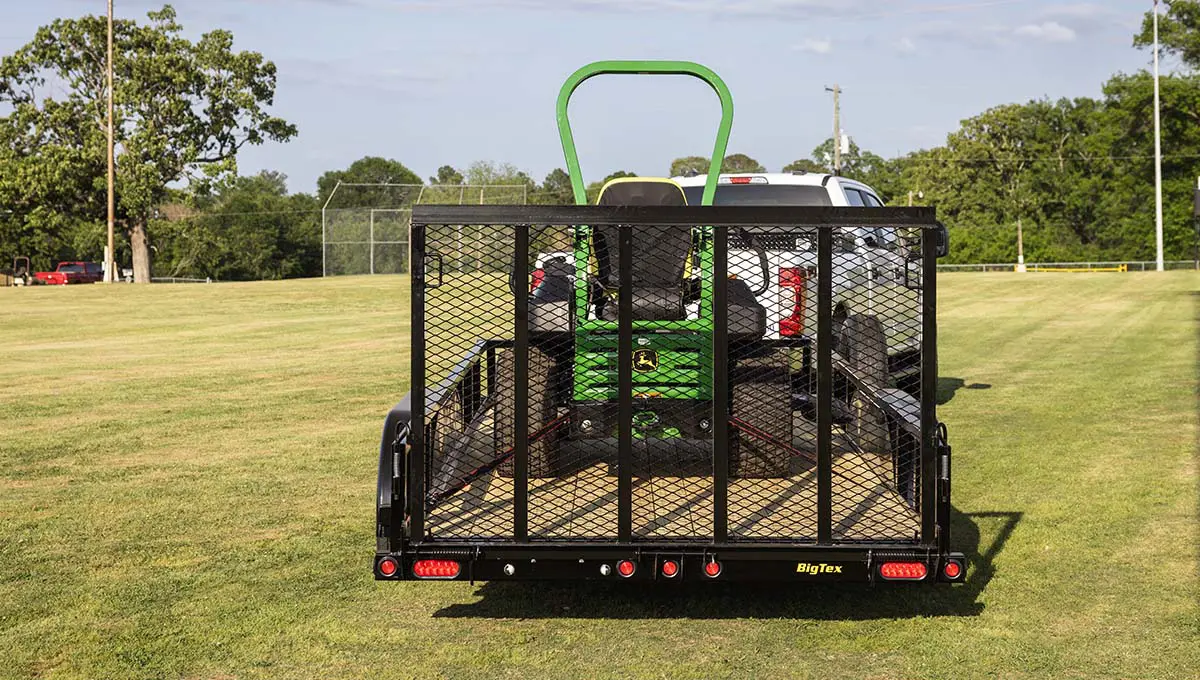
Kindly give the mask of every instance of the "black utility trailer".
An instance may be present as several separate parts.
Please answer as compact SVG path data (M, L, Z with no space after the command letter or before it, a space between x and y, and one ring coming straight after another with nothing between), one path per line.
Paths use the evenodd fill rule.
M932 208L600 206L415 206L412 215L412 390L388 415L380 448L374 573L377 580L470 580L591 579L622 581L755 581L962 582L966 564L950 545L950 446L936 415L936 261L947 245ZM906 264L850 271L854 238L863 229L890 230ZM734 277L731 255L791 263L780 272L783 301L761 299L766 283ZM886 345L899 337L919 343L920 384L901 387L890 382ZM864 313L847 318L834 315L833 289L862 297ZM546 253L565 253L576 259L533 272ZM787 314L787 334L771 314Z

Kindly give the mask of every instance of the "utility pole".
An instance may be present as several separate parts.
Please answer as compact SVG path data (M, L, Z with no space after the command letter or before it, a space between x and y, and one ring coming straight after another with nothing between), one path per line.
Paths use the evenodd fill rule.
M114 233L115 213L114 184L114 151L113 58L113 0L108 0L107 5L107 127L107 243L105 269L105 283L111 283L116 281Z
M1153 58L1154 70L1154 109L1155 159L1156 224L1156 257L1157 271L1164 271L1163 215L1162 178L1161 133L1159 89L1159 56L1158 33L1158 0L1154 0L1153 21L1154 54Z
M826 87L825 90L833 93L834 111L834 115L833 124L834 128L833 139L833 168L834 174L840 176L842 167L841 158L841 141L840 112L840 101L841 87L836 84L832 87Z

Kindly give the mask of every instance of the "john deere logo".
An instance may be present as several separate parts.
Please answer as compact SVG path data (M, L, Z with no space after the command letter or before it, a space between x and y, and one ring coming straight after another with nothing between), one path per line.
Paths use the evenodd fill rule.
M633 352L633 369L639 372L647 372L654 371L658 366L658 357L656 351L649 349L639 349Z

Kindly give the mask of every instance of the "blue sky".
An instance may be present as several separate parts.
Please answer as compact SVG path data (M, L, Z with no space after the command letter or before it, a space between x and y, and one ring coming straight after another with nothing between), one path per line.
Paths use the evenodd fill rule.
M1152 0L637 0L175 0L181 23L191 37L216 27L233 30L237 48L262 52L280 68L275 112L298 125L300 134L293 142L250 148L238 160L244 174L268 168L285 172L293 191L313 191L317 176L366 155L392 156L427 178L443 163L461 167L480 159L512 163L539 179L563 162L554 119L554 99L564 78L578 66L596 59L655 58L696 60L719 72L733 91L736 110L730 151L750 154L772 170L803 156L830 134L832 104L825 85L843 86L843 128L863 147L885 156L940 144L959 121L991 106L1045 96L1096 96L1111 73L1146 68L1150 54L1132 49L1132 37ZM710 152L719 112L715 97L698 81L683 78L614 77L587 82L573 98L572 111L584 173L591 181L619 168L646 175L665 173L672 158ZM0 16L0 52L10 52L55 17L104 12L104 0L4 1ZM116 0L118 16L141 18L159 2Z

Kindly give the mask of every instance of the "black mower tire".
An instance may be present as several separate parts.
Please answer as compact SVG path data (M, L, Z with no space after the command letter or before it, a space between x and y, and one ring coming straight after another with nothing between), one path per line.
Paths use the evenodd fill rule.
M531 435L550 423L558 416L554 401L553 386L555 362L552 357L536 347L529 347L528 384L528 425ZM495 410L495 430L498 456L515 445L515 353L510 349L497 351L496 372L499 389ZM561 431L552 432L529 444L528 463L529 478L549 478L557 476L558 443L561 438ZM497 475L508 479L514 476L514 462L512 458L497 466Z
M793 420L788 350L774 350L762 356L738 359L733 376L732 397L732 415L777 440L790 446L793 442ZM731 426L729 432L730 474L731 478L785 478L790 475L791 453L786 449Z

